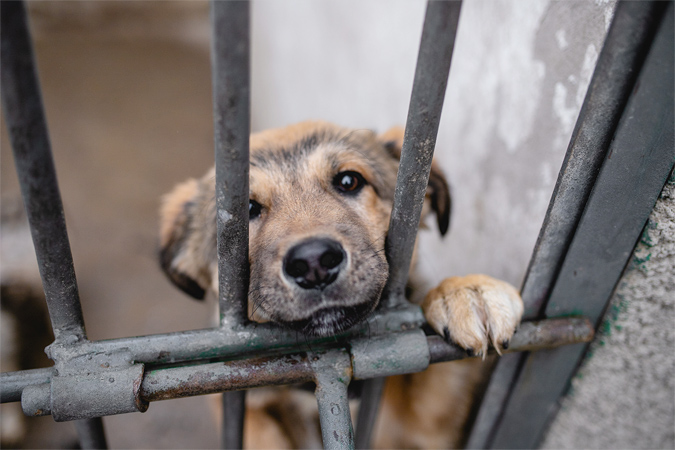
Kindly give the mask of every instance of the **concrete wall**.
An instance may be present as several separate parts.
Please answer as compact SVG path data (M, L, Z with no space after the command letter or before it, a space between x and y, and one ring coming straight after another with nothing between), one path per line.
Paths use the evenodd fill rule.
M629 266L619 283L598 334L572 384L571 388L542 446L547 449L564 448L675 448L675 438L675 332L675 177L671 177L654 209Z

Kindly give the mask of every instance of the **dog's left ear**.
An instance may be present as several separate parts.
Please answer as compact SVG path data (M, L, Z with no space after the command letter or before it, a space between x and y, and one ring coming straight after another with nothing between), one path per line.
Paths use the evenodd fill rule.
M451 211L451 198L449 186L442 171L434 160L432 163L427 190L426 198L430 203L430 207L436 213L438 227L441 235L445 235L449 227ZM393 157L400 161L400 158L404 135L404 127L395 127L378 136L378 140Z
M211 277L208 270L209 264L209 259L205 251L210 246L205 246L202 242L207 242L210 236L201 223L196 223L199 219L196 212L203 208L197 203L200 190L198 180L191 179L174 187L172 192L164 196L160 213L160 235L159 256L161 267L172 282L183 291L195 299L202 300L211 282Z

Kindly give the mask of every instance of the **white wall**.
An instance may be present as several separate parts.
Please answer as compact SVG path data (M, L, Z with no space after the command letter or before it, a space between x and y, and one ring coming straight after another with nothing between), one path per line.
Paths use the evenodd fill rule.
M546 0L475 0L464 2L439 134L436 154L452 186L454 205L450 235L441 241L434 233L424 233L421 268L433 283L447 276L481 272L503 278L517 285L521 283L580 107L613 10L613 3L584 1L550 2ZM321 118L347 126L382 130L405 122L425 6L425 1L286 0L282 2L260 1L253 3L253 126L255 130L279 126L310 118Z

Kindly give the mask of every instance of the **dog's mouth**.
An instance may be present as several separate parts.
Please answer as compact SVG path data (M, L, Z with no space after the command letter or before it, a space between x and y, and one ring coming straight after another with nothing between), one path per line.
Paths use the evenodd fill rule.
M310 317L304 319L292 321L276 321L280 324L309 336L324 337L335 335L347 330L364 320L377 304L377 298L368 302L352 306L330 307L324 308L314 312Z
M282 326L302 333L307 336L326 337L337 335L364 321L376 307L386 280L388 266L383 255L360 241L345 246L343 239L339 240L320 236L300 240L280 256L275 247L261 247L252 259L249 301L252 320L271 321ZM366 249L354 252L353 247Z

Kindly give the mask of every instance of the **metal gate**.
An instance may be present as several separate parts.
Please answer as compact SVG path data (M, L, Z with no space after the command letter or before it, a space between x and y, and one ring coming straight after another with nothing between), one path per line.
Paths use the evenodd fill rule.
M55 338L47 350L54 367L1 374L1 402L19 401L28 416L51 414L55 421L76 420L82 448L106 448L101 416L146 410L152 401L220 392L224 392L223 448L241 448L245 389L256 387L314 381L325 448L367 448L385 376L422 371L430 364L467 357L464 351L421 329L425 321L420 308L407 302L403 295L431 163L462 2L428 2L412 92L386 249L391 272L378 310L363 325L334 338L311 338L304 347L297 344L296 335L269 323L251 323L246 316L248 278L249 54L249 2L212 1L211 6L218 244L220 327L211 329L97 341L87 339L37 78L24 3L16 1L1 1L2 100ZM526 352L502 358L481 409L468 446L535 447L550 416L551 405L559 398L593 334L597 322L673 164L672 4L657 2L621 2L617 10L586 97L522 290L529 319L556 318L522 323L507 352ZM347 401L347 386L351 380L366 380L355 435ZM614 224L618 216L631 218L621 229L619 243L601 241L590 252L586 249L596 232ZM579 260L609 250L617 254L610 264L577 278ZM532 410L522 424L512 423L524 406ZM535 371L540 383L526 383L526 371ZM534 353L530 351L573 343L577 345Z

